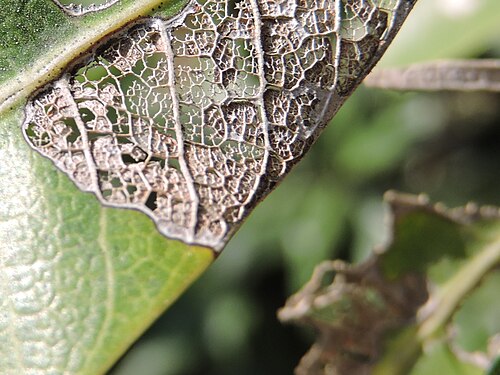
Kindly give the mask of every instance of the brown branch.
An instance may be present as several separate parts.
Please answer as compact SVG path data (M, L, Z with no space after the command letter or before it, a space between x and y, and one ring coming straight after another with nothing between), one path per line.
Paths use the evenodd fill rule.
M398 68L376 69L363 81L367 86L386 89L405 90L434 91L452 90L457 91L479 91L500 92L500 60L488 60L460 60L438 61L411 65L405 68Z

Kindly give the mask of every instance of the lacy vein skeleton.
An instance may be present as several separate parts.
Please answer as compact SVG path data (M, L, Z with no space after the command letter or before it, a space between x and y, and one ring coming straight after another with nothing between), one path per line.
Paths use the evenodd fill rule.
M241 0L234 2L214 0L197 0L190 3L174 20L144 19L108 39L68 69L61 78L42 89L28 102L23 130L29 144L67 174L81 190L93 192L104 205L139 209L152 218L161 233L168 237L221 250L246 215L281 179L301 157L344 101L374 65L396 33L415 0Z

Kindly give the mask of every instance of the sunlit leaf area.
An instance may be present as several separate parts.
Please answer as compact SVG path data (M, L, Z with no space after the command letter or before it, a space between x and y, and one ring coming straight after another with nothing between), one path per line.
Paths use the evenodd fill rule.
M287 297L308 280L315 265L323 260L337 258L355 262L365 258L374 245L382 243L386 237L385 208L381 198L386 190L394 189L411 193L427 193L433 201L441 201L452 208L472 201L482 204L500 204L498 167L500 163L498 148L500 113L498 94L481 92L471 93L448 92L424 93L385 91L360 87L347 102L304 159L269 197L259 205L213 265L147 333L131 349L112 371L114 375L137 374L289 374L315 339L311 330L280 324L276 318L276 310L283 305ZM388 67L445 58L498 58L500 54L498 15L500 4L494 0L470 1L420 0L380 65ZM487 336L491 335L493 317L498 310L498 284L488 280L455 317L467 328L457 334L466 350L483 350ZM415 375L450 370L446 350L438 348L434 356L415 370Z
M381 340L379 326L409 329L374 347L374 357L347 357L340 351L340 363L367 365L386 375L413 350L410 375L439 374L479 375L500 349L498 238L500 195L500 94L490 91L400 91L359 86L318 138L328 113L333 113L361 80L351 72L364 72L400 25L398 18L413 1L377 0L376 17L349 7L371 8L371 2L344 2L340 31L331 18L311 25L317 14L333 15L333 0L312 10L303 7L309 0L229 1L135 0L0 0L0 279L0 374L108 373L114 375L219 375L292 374L301 358L330 327L358 319L357 340L342 340L353 348L366 348L358 333ZM500 59L499 0L419 0L375 70L448 60ZM277 315L297 294L310 303L308 285L316 283L317 296L353 287L337 305L307 309L304 326L280 322ZM331 289L311 276L318 265L339 275L355 269L356 281L338 278ZM289 118L300 129L281 134L279 118L288 126ZM310 29L302 34L295 29L297 13ZM429 295L435 309L428 314L420 308ZM310 50L293 47L292 34L305 46L312 40ZM388 349L379 364L365 358L377 358L386 343ZM444 207L465 207L459 216ZM395 308L393 303L402 292L405 302ZM280 95L297 106L281 106ZM339 338L320 343L320 351ZM270 12L285 12L286 22ZM384 281L365 287L364 280ZM254 25L256 15L270 11ZM201 46L214 46L209 54ZM332 104L326 111L319 104Z

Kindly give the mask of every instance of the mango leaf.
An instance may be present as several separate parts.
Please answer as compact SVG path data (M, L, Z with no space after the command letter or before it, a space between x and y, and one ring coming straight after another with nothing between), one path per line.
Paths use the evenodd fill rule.
M382 55L416 0L367 2L283 1L279 3L253 0L233 2L207 1L125 1L76 2L40 0L25 2L2 0L0 66L0 149L2 160L0 180L1 213L1 286L0 370L5 373L102 373L158 315L207 267L251 210L276 185L309 148L329 120Z
M19 130L19 118L22 114L19 109L3 116L0 131L0 152L2 163L0 181L0 193L2 201L0 208L0 258L1 262L0 303L0 371L5 374L24 373L103 373L149 325L213 260L213 252L209 249L186 245L178 241L168 240L159 234L153 224L142 214L131 211L126 213L103 207L90 195L81 193L65 176L55 171L49 161L36 155L26 146Z
M469 205L464 208L449 210L440 205L431 205L425 197L400 195L391 192L386 195L392 214L392 239L388 245L376 251L367 261L353 267L340 261L325 261L317 267L311 279L301 290L291 297L279 312L281 321L312 325L319 331L318 340L302 359L296 370L297 374L327 374L332 373L369 374L422 374L438 372L468 374L481 374L489 367L494 368L499 352L496 338L500 330L498 323L488 326L482 352L470 353L458 343L455 332L468 327L469 321L461 327L456 317L464 314L461 307L468 296L482 283L492 278L491 295L496 295L498 286L500 216L498 208ZM469 313L477 320L482 313L472 306Z

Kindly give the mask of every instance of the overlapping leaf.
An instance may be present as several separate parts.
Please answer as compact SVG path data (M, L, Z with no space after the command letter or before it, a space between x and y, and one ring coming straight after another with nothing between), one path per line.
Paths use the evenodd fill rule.
M500 263L500 249L498 236L499 209L491 207L479 208L473 205L453 210L444 209L441 205L432 205L423 197L404 196L391 193L386 196L392 207L392 239L385 249L358 266L352 266L339 262L326 262L318 266L309 283L289 300L279 314L281 320L310 324L318 329L320 336L309 352L304 356L296 371L297 374L397 374L423 374L436 371L437 366L467 374L480 374L487 368L494 366L494 361L498 356L498 345L491 339L489 353L486 349L488 337L484 338L484 354L471 354L459 349L453 334L457 322L452 320L467 296L484 280L491 276L499 277L496 269ZM490 325L487 336L495 339L495 327Z

